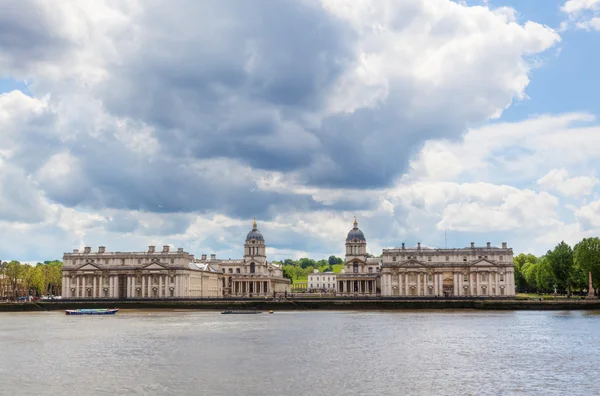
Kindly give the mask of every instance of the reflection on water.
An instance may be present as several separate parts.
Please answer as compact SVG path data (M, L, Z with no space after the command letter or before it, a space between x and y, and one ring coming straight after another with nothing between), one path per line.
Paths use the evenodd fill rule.
M426 395L597 394L596 382L600 372L596 364L600 342L600 312L539 312L418 311L400 312L277 312L273 315L221 315L217 312L179 311L122 311L115 316L66 316L61 312L31 313L0 313L0 394L13 395L262 395Z

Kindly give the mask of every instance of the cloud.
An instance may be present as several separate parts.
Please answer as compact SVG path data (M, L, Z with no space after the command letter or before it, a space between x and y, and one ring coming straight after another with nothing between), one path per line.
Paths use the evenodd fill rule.
M581 176L569 178L569 172L565 169L553 169L537 181L539 185L546 189L554 190L559 192L563 195L577 197L590 195L600 181L595 176Z
M557 213L564 209L562 198L540 190L535 182L554 167L585 176L593 165L598 127L590 114L547 115L516 123L491 122L516 101L525 98L531 69L561 38L554 30L530 20L521 24L512 8L469 7L452 1L383 0L376 2L341 0L283 2L266 0L259 5L233 1L211 3L181 0L62 2L50 5L43 1L23 0L9 10L6 2L0 2L0 68L9 78L27 82L31 97L19 91L0 94L0 165L6 170L0 178L0 218L8 237L1 253L31 259L56 256L71 246L104 245L113 250L144 249L147 244L175 244L197 254L212 252L237 258L252 217L258 218L274 258L311 254L340 254L354 215L358 215L372 253L403 240L439 245L443 228L454 232L457 244L492 231L504 239L564 222ZM40 240L20 249L17 237ZM573 149L564 152L566 140Z
M600 30L600 0L569 0L561 7L561 11L568 15L569 21L563 22L563 29L569 26L569 23L574 24L575 28L586 30Z

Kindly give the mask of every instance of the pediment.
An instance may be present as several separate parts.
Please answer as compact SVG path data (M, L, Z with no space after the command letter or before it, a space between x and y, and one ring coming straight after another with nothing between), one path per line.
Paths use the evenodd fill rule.
M415 268L419 267L426 267L426 264L420 261L413 259L411 259L404 262L402 262L400 266L403 267Z
M484 267L497 266L497 264L487 259L479 259L469 265L472 267Z
M87 263L83 265L80 267L76 269L78 270L99 270L101 269L91 263Z
M167 268L162 265L158 263L154 262L142 268L145 269L151 270L154 269L165 269Z

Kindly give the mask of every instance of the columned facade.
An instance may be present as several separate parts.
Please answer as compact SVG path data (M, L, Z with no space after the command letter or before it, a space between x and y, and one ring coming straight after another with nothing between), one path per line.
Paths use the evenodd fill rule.
M515 296L513 253L503 242L501 248L493 247L488 242L486 247L475 247L473 242L469 248L455 249L438 249L422 248L419 243L415 248L405 248L385 249L382 255L381 278L382 296L412 296L451 297L456 296L463 297L476 296L499 297L505 296L510 297Z
M363 232L359 229L357 221L355 217L352 230L347 234L346 243L345 266L341 273L337 275L337 294L344 296L376 296L379 292L379 282L380 260L377 258L369 258L367 252L367 242Z
M96 252L92 252L87 246L81 254L78 249L63 256L62 298L106 298L119 299L142 298L167 298L222 297L222 275L209 266L196 264L193 256L181 249L173 252L168 246L164 246L162 252L157 252L154 246L149 246L148 252L106 252L103 246Z
M244 245L244 255L242 259L217 259L213 253L209 259L205 253L197 262L208 265L222 273L223 278L222 283L224 297L264 298L285 294L290 291L291 280L283 277L283 271L281 266L267 261L265 240L258 228L255 220L251 231L247 234Z

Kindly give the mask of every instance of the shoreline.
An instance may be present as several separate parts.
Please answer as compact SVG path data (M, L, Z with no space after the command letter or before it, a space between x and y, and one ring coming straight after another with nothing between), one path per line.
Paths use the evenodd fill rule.
M432 310L446 309L493 310L600 310L600 299L586 299L529 300L507 299L498 300L490 299L446 299L442 300L428 299L372 299L368 300L352 299L306 299L296 298L278 301L250 299L224 300L113 300L106 299L98 300L66 300L42 301L27 303L0 303L0 312L20 312L51 311L71 309L96 308L147 309L232 310L276 310L283 311L342 310Z

